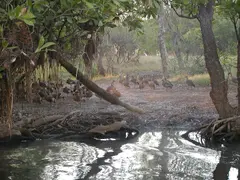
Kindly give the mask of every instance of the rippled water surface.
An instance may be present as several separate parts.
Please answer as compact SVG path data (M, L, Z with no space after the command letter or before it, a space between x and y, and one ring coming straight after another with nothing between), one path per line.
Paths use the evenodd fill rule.
M128 141L108 141L102 142L98 141L84 143L78 142L42 141L37 141L33 143L16 148L0 148L0 180L10 179L15 180L64 180L87 179L97 179L112 180L116 179L137 180L165 179L176 180L180 179L185 180L217 179L215 180L228 179L235 180L239 179L238 174L240 151L240 147L237 146L225 148L221 151L204 148L196 146L180 137L183 132L175 131L163 131L159 132L147 132L140 135L136 138Z

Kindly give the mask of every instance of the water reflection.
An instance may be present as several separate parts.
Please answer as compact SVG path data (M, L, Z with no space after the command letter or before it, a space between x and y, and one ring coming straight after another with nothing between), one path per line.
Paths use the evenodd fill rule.
M82 142L61 142L41 141L35 142L27 147L21 147L13 149L0 149L0 180L10 179L25 180L29 179L44 180L64 180L87 179L102 179L106 180L121 179L133 180L146 179L176 180L181 179L185 180L210 179L220 180L230 179L232 180L239 179L239 166L240 152L238 146L226 147L221 151L209 149L197 146L179 136L184 132L176 131L165 131L159 132L148 132L144 133L137 138L127 141L121 141L101 142L97 141L81 143Z

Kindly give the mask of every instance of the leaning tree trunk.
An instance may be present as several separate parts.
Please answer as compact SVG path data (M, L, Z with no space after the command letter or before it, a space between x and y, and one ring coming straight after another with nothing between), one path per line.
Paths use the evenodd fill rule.
M63 59L61 55L58 55L57 61L61 64L61 66L65 68L68 72L74 76L76 76L77 81L78 80L90 90L97 94L97 95L101 97L112 104L118 105L123 107L131 111L139 113L143 113L144 112L140 109L136 107L134 107L121 101L115 96L109 93L90 80L89 78L85 76L79 71L71 64Z
M87 74L90 79L92 78L92 68L93 64L94 56L96 52L96 44L92 37L90 38L92 39L89 39L84 49L84 53L82 57L83 57L84 62L86 71Z
M162 71L165 78L166 77L167 79L168 75L168 70L167 65L168 67L167 58L167 52L164 39L164 10L162 6L158 16L159 32L158 38L159 42L159 48L161 56L162 67Z
M213 33L212 26L213 10L214 2L213 0L209 0L209 1L206 6L202 5L200 5L198 19L200 23L201 30L204 48L204 53L206 66L209 74L210 76L211 85L211 89L210 96L213 102L218 113L220 118L225 118L233 116L236 112L233 107L229 104L227 96L228 92L228 86L224 76L224 71L221 64L220 63L217 51L217 48L215 38Z

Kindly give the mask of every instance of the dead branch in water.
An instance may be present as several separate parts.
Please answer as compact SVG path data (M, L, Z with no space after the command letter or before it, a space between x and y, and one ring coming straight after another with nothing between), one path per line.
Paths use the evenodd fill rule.
M59 54L58 56L58 60L61 65L62 66L71 74L74 76L81 82L89 89L105 100L113 104L121 106L133 112L142 113L143 113L143 110L125 103L121 101L116 97L108 93L103 89L83 75L81 72L77 71L77 69L71 64L63 59Z

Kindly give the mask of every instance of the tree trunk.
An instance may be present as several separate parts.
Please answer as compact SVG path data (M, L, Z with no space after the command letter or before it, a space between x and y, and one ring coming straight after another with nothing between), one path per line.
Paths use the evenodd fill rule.
M98 60L98 71L100 75L105 76L105 70L103 66L102 60L104 55L104 53L102 49L99 49Z
M164 39L164 32L165 34L164 25L164 10L162 5L158 16L159 30L158 41L159 39L159 48L161 56L162 67L162 71L165 78L166 77L167 79L168 75L168 70L167 65L168 67L167 60L167 52ZM163 4L162 2L161 4Z
M180 45L179 40L180 39L179 36L178 32L174 32L173 35L174 33L173 38L173 43L174 49L177 59L178 65L180 72L183 72L185 69L181 53Z
M227 96L228 92L228 86L224 76L224 71L221 64L220 63L217 51L217 48L215 38L213 33L212 26L213 10L214 2L213 0L209 0L209 1L206 6L202 5L199 6L199 12L198 19L200 23L201 30L204 48L204 52L206 67L210 76L211 86L210 96L213 102L218 113L220 118L225 118L233 116L236 112L233 107L229 104Z
M238 86L238 91L237 89L238 95L238 114L240 114L240 40L238 40L237 51L237 72Z
M113 104L122 106L123 107L131 111L139 113L143 113L144 112L140 109L127 104L121 101L116 97L108 93L103 89L90 80L75 68L73 65L66 61L59 55L58 58L59 63L71 74L76 77L79 81L89 89L107 101Z
M30 62L27 58L27 61L25 58L25 70L26 76L25 80L26 96L27 102L32 103L32 86L31 71L31 67Z
M84 49L84 53L82 57L83 57L84 62L87 76L91 79L92 77L92 69L94 57L94 55L96 52L96 45L92 37L90 38L92 39L89 39Z
M13 98L13 90L12 86L10 73L8 69L7 71L5 68L4 72L0 73L4 76L0 79L0 139L3 138L9 137L11 136L12 118Z

